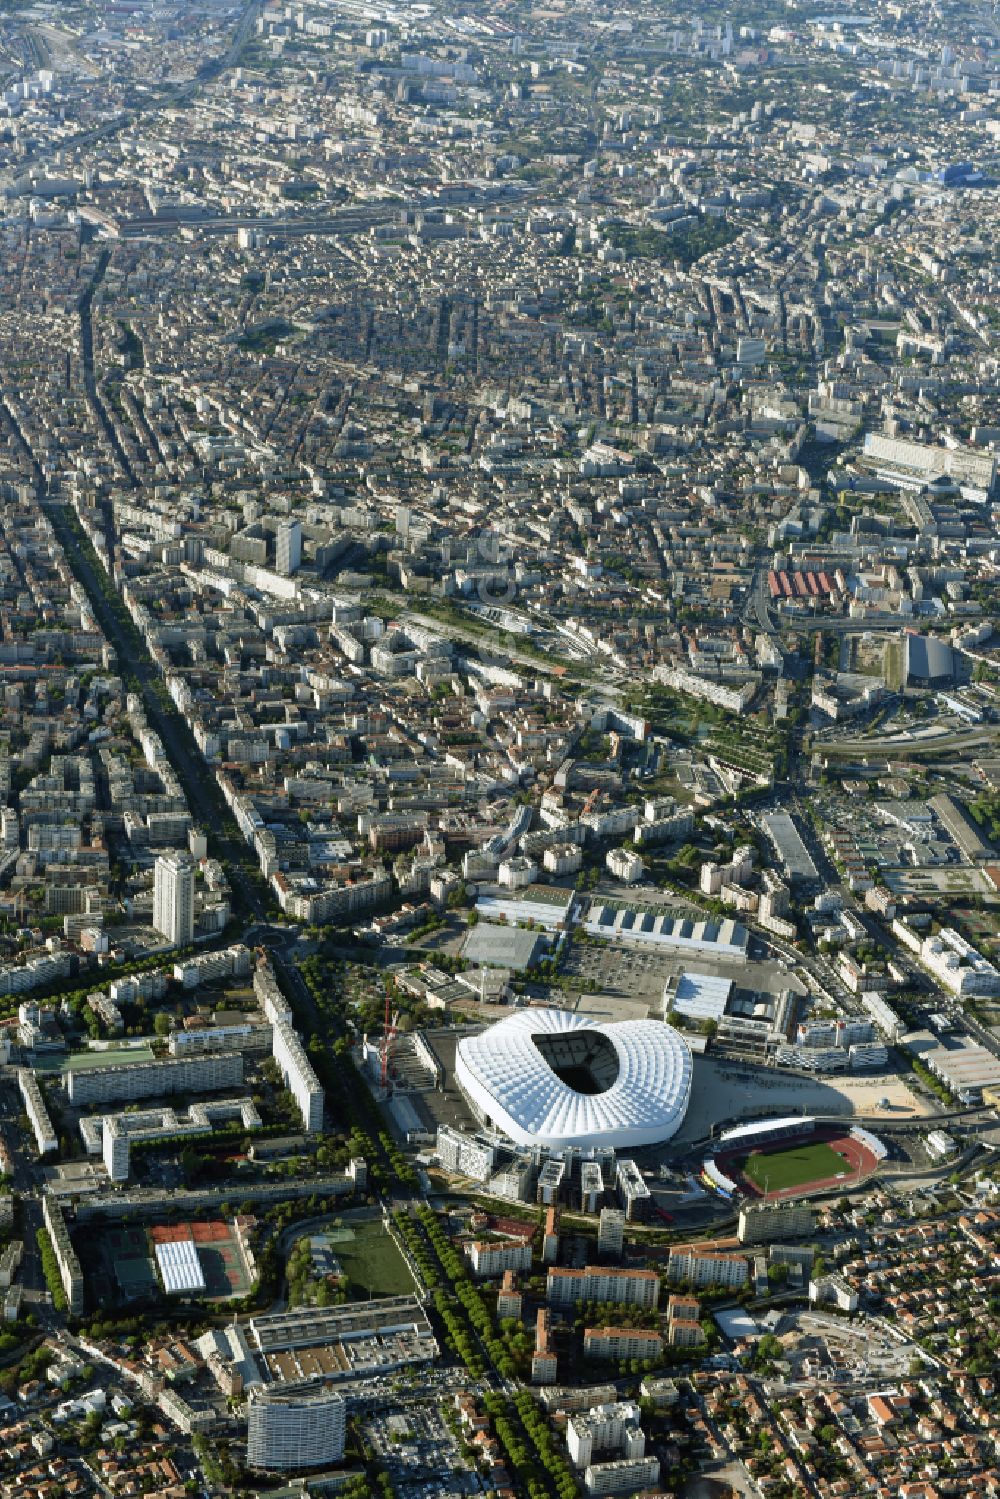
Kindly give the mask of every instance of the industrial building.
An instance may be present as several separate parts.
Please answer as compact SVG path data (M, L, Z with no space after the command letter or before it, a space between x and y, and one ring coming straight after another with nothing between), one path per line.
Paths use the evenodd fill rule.
M646 904L641 905L602 897L591 902L582 923L584 930L590 935L604 940L657 948L663 950L722 957L744 958L750 936L744 926L731 920L693 920L661 906Z
M555 886L530 884L507 895L481 895L477 901L476 908L481 919L503 921L514 927L519 922L532 922L550 931L566 930L569 926L576 896L573 890Z
M790 882L808 883L818 880L818 871L791 816L785 812L773 812L762 815L761 825L774 847L785 874Z
M397 1296L331 1308L310 1307L255 1315L245 1327L246 1341L254 1365L264 1378L289 1384L316 1374L330 1381L383 1375L399 1369L420 1366L437 1360L439 1350L421 1301L411 1296Z
M668 980L664 993L664 1010L681 1016L685 1019L698 1023L708 1020L719 1022L725 1013L733 986L731 979L693 972L686 972Z
M471 964L520 972L532 967L548 947L544 934L514 926L501 925L481 919L469 932L462 951L463 958Z
M962 1103L971 1104L981 1101L985 1090L1000 1088L1000 1060L984 1046L971 1044L952 1048L936 1046L920 1053L920 1060Z

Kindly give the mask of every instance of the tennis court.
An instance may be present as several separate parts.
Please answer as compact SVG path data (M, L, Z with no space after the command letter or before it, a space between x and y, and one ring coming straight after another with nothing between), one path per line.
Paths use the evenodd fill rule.
M250 1282L233 1225L222 1219L214 1219L154 1225L149 1232L155 1244L190 1239L194 1242L206 1284L207 1298L220 1300L244 1297L250 1291Z
M146 1234L141 1228L124 1226L108 1229L103 1237L103 1248L121 1297L127 1301L151 1297L157 1294L158 1285L150 1255Z

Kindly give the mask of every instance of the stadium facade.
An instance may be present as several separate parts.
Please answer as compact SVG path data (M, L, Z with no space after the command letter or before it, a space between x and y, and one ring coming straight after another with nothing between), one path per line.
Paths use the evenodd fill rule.
M600 1024L561 1009L522 1009L478 1035L461 1040L457 1049L455 1078L479 1119L520 1145L543 1146L555 1151L572 1146L627 1148L663 1142L673 1136L681 1126L689 1102L693 1068L690 1050L679 1032L658 1021L642 1020Z

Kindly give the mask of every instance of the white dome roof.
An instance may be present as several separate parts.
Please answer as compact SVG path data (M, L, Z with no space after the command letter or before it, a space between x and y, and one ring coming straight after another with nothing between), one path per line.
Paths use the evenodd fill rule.
M555 1148L572 1145L638 1146L668 1140L680 1127L689 1101L692 1073L691 1051L677 1031L662 1022L649 1020L599 1024L566 1011L549 1009L522 1009L476 1036L458 1042L455 1077L479 1114L519 1144L540 1144Z

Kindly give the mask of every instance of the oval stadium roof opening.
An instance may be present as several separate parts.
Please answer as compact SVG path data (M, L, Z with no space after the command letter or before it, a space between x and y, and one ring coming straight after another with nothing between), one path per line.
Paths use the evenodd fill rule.
M680 1128L689 1102L693 1067L690 1050L677 1031L659 1021L641 1020L600 1025L565 1010L521 1010L479 1034L459 1041L455 1077L478 1117L522 1145L538 1144L557 1149L567 1146L601 1144L619 1148L657 1143L671 1137Z

